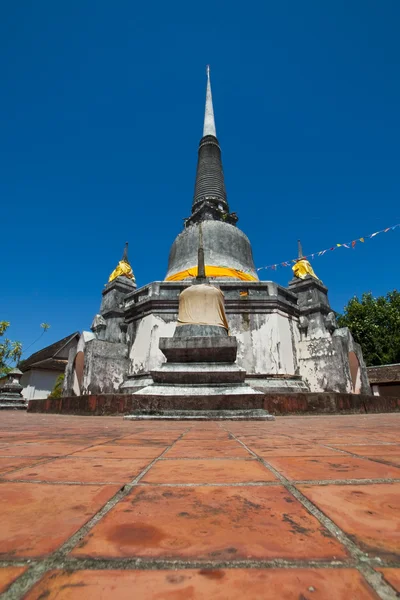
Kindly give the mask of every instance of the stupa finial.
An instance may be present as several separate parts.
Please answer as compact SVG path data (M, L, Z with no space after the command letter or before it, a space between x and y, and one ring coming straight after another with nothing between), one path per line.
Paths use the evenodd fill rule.
M298 240L298 259L302 259L303 258L303 254L302 245L300 240Z
M128 254L128 242L126 242L125 245L122 258L121 260L125 262L129 263Z
M135 278L128 258L128 242L126 242L125 245L122 258L119 262L117 266L111 274L109 278L109 283L118 277L123 276L135 282Z
M208 64L206 68L207 76L207 82L206 99L205 112L203 133L203 137L209 135L216 137L216 131L213 106L210 77L210 67Z

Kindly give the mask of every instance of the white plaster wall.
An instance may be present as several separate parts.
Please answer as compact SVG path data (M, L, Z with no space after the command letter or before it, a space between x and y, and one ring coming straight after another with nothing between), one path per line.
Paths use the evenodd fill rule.
M299 373L309 386L311 392L317 392L332 391L352 393L352 384L349 367L345 363L341 354L332 342L331 335L327 335L323 338L302 340L298 345Z
M293 355L295 343L293 331L298 328L294 321L291 329L289 318L277 312L266 314L252 314L246 313L229 315L230 335L235 336L238 342L237 364L251 374L295 374L296 357Z
M151 314L146 316L141 320L137 330L135 340L131 348L129 357L131 362L130 371L130 375L133 375L152 370L158 367L167 360L159 349L159 337L172 337L174 333L176 325L175 321L167 323L160 317Z
M33 369L23 374L21 380L21 384L23 387L22 393L24 398L28 400L44 399L47 398L50 393L53 389L56 381L60 373L56 371L37 370Z

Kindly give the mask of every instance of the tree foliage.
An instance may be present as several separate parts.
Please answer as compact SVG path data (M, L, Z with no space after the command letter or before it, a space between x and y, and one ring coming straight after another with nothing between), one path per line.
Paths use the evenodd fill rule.
M16 341L12 341L5 337L3 337L7 330L10 325L10 323L6 321L0 321L0 376L5 374L9 371L12 366L12 363L18 363L21 357L22 353L22 346L21 342Z
M348 327L351 331L354 338L361 346L367 366L400 363L400 291L394 290L383 296L374 298L371 292L363 294L360 301L355 295L344 308L344 314L339 316L338 323L340 327Z
M55 399L61 398L64 380L64 374L60 374L57 378L53 389L49 395L48 398L57 398Z

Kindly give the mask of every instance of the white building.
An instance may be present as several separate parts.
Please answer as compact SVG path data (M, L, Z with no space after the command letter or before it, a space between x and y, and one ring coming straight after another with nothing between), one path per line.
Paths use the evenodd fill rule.
M23 373L21 380L23 397L27 400L46 399L53 389L59 375L64 373L68 360L69 351L76 348L78 344L80 336L79 332L74 333L33 354L28 358L20 363L19 367Z

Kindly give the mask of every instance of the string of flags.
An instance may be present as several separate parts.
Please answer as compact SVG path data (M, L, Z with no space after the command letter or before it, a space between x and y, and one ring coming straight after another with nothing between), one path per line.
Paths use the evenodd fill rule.
M379 234L388 232L400 227L400 223L395 225L375 232L369 235L364 236L345 243L338 243L326 249L303 256L303 258L312 260L316 257L322 256L327 252L336 250L338 248L354 249L357 243L358 242L365 243L366 240L373 238ZM257 268L257 271L270 269L275 270L279 267L288 267L295 263L300 259L296 258L283 262Z

